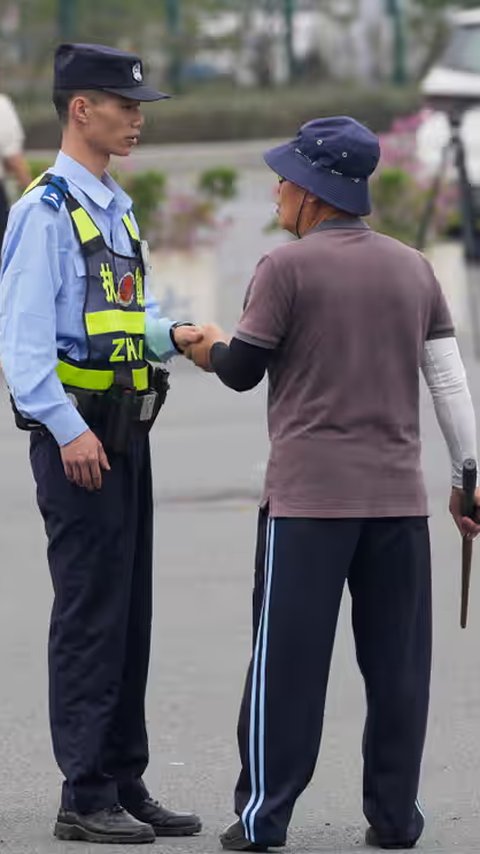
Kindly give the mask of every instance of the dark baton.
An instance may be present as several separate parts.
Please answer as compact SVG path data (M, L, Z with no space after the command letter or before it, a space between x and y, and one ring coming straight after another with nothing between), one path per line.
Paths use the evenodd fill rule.
M462 515L473 519L475 516L475 493L477 477L477 468L475 459L466 459L463 464L462 483L463 488L462 505ZM462 540L462 578L461 601L461 618L460 623L462 628L466 628L467 622L470 579L471 575L472 549L473 544L472 540L463 535Z

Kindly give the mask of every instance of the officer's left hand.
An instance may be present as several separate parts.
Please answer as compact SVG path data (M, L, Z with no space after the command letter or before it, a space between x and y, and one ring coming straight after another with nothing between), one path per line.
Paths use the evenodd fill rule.
M201 341L203 337L202 329L198 326L187 325L185 326L179 326L173 329L173 338L178 349L183 353L190 345Z
M463 516L462 511L463 490L453 486L450 501L449 508L456 525L462 535L470 539L474 539L480 532L480 487L475 490L475 502L476 508L475 519Z
M93 431L88 429L75 439L60 447L60 453L66 477L72 483L89 491L98 490L102 487L102 471L110 471L110 465L102 444Z

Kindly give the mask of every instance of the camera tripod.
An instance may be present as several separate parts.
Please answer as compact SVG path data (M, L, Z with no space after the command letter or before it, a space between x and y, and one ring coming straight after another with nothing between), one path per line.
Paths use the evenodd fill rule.
M448 113L450 128L450 138L443 148L440 164L436 174L433 179L424 213L421 219L417 235L416 249L424 250L428 233L438 196L449 161L452 153L458 176L460 217L462 240L465 260L480 263L480 231L477 225L474 197L467 170L464 144L460 132L463 115L463 110ZM480 220L480 210L478 216Z
M416 248L420 250L424 249L438 196L451 155L455 165L458 179L461 237L465 262L468 306L474 357L480 361L480 210L476 211L473 189L468 174L464 144L460 134L460 129L464 112L462 109L448 112L450 127L450 138L443 149L439 168L432 182L423 216L421 218L417 235Z

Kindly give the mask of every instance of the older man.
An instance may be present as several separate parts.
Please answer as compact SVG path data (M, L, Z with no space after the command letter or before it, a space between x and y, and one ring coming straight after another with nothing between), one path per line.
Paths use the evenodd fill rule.
M426 494L420 464L419 411L419 369L423 369L452 458L451 510L460 529L473 537L480 529L474 521L462 518L460 510L462 460L476 456L475 418L449 311L429 263L417 251L371 230L361 217L370 212L368 180L380 156L377 136L351 118L337 117L308 121L293 140L268 151L264 159L279 177L278 212L280 226L301 239L276 248L261 259L248 290L243 316L230 343L218 327L206 327L203 342L190 348L190 356L202 367L215 371L222 381L239 392L254 387L268 370L269 386L268 415L271 449L259 519L253 614L254 650L240 713L238 735L242 768L234 795L238 820L220 836L224 849L261 851L284 844L294 804L313 774L320 742L329 668L342 591L347 581L352 599L353 626L359 666L365 681L367 710L364 738L364 812L369 823L366 844L387 849L414 847L425 821L418 800L419 776L426 729L431 661L431 576Z

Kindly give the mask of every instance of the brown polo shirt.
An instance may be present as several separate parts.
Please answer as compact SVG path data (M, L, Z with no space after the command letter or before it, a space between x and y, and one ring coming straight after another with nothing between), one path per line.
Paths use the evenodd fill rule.
M263 501L269 502L271 516L342 517L425 516L428 510L420 464L419 411L419 372L425 340L454 335L451 316L431 266L420 253L395 240L373 231L360 219L331 221L315 228L301 239L275 248L261 259L247 293L245 308L235 336L242 341L273 350L269 368L268 420L271 445Z

